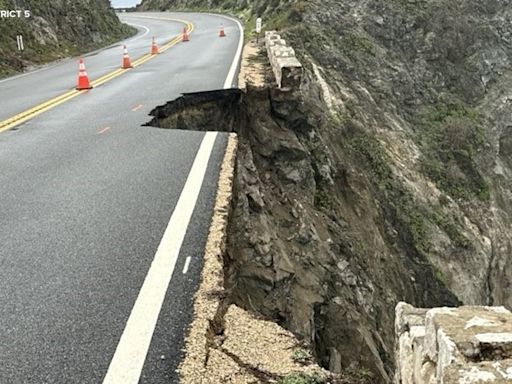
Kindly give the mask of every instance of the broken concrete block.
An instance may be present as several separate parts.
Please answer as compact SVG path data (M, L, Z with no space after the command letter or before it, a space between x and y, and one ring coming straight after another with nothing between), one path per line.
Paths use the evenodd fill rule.
M275 76L278 87L282 89L298 89L300 86L302 78L302 66L295 56L295 52L292 48L287 46L285 40L281 39L279 35L272 31L267 31L265 35L265 43L270 63Z
M512 313L502 307L487 307L467 306L456 308L436 308L429 310L419 310L405 303L399 303L396 308L395 331L398 338L396 356L397 362L396 383L430 384L439 383L443 384L512 383ZM422 326L421 317L426 326Z

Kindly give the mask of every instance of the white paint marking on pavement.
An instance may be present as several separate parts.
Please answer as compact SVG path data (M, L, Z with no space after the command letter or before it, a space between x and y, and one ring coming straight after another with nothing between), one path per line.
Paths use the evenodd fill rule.
M214 16L223 18L234 22L238 26L240 34L237 48L234 58L231 65L227 76L223 86L224 89L228 89L233 87L233 83L235 78L238 66L239 65L242 53L244 38L244 32L243 28L241 24L238 20L228 16L216 14L208 14ZM166 18L148 16L136 15L133 17L146 18L150 18L161 19L165 20ZM173 20L172 18L167 20ZM127 23L127 21L123 21Z
M216 132L207 132L204 137L176 206L165 231L145 280L137 298L106 375L103 384L137 384L139 379L158 318L190 220L202 185L210 157L217 134Z
M188 256L186 259L182 273L185 274L187 274L191 260L191 256Z
M229 20L234 21L238 26L240 32L239 41L236 53L230 68L226 79L224 85L224 89L228 89L233 87L233 83L240 60L242 52L244 37L244 31L240 22L233 18L221 15L217 15Z
M133 23L126 21L123 22L125 23L136 27L140 27L145 29L145 32L141 35L137 36L134 38L128 41L128 43L130 43L140 39L141 38L145 36L150 32L149 28L143 25Z

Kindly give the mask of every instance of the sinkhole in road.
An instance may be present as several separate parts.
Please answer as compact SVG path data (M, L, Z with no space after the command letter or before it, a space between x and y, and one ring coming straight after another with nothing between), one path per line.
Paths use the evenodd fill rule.
M146 124L148 126L171 129L206 131L238 132L240 123L241 108L243 100L243 94L241 90L237 89L224 89L201 92L185 93L180 97L154 109L150 113L154 118Z

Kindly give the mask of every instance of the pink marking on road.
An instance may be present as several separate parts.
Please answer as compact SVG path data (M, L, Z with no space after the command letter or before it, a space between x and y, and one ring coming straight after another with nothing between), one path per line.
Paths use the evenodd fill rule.
M108 126L104 128L97 132L97 134L101 134L105 132L111 128L112 127Z
M132 111L136 112L137 111L144 106L141 104L139 104L137 105L136 106L132 108Z

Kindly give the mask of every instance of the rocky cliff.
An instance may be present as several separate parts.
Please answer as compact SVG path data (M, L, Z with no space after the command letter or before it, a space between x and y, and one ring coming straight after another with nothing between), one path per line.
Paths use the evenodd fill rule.
M223 121L240 135L232 217L230 222L226 266L231 298L236 304L272 318L310 343L322 365L336 372L357 368L373 372L375 382L390 382L393 370L393 321L395 304L402 300L420 307L466 304L504 305L511 309L512 255L512 157L511 101L512 1L389 0L345 0L276 1L201 3L203 7L225 6L250 18L267 14L268 25L279 26L306 69L300 92L283 92L272 89L249 90L237 104L200 105L209 111L203 128L217 129L210 121ZM186 112L173 110L179 128L197 128L201 123L186 123ZM142 7L165 7L156 0L145 0ZM183 1L175 4L197 6L197 2Z
M132 28L121 23L111 8L109 0L80 0L76 1L66 0L43 1L37 0L0 0L0 10L30 10L31 17L7 18L0 18L0 77L20 71L33 64L39 64L53 60L74 55L105 46L131 34L136 31ZM22 54L17 51L16 35L23 34L25 50Z

